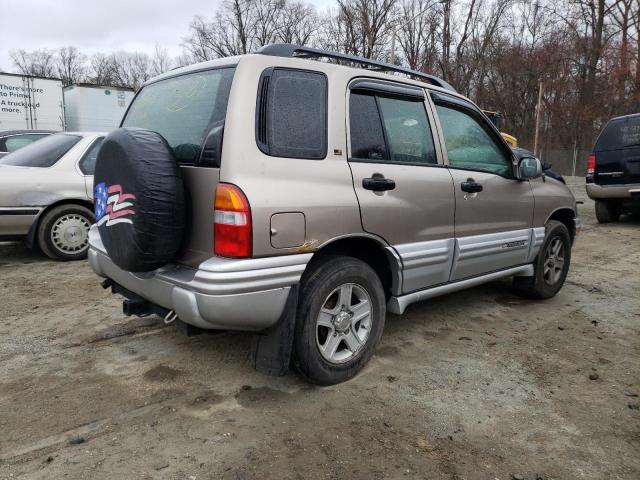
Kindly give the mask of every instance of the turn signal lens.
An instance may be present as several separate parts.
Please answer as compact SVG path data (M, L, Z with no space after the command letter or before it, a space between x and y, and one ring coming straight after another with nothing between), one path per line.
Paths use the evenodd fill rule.
M589 155L587 163L587 175L593 175L595 171L596 161L596 157L593 153Z
M214 217L214 252L216 256L239 258L245 258L252 256L251 215L249 202L243 192L236 185L224 183L218 183L215 194Z

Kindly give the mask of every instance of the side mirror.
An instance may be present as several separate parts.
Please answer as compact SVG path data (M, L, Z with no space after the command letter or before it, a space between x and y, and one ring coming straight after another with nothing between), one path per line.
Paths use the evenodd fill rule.
M538 158L534 157L526 156L528 157L523 157L518 160L517 175L518 180L526 180L538 177L542 175L543 170L541 162Z

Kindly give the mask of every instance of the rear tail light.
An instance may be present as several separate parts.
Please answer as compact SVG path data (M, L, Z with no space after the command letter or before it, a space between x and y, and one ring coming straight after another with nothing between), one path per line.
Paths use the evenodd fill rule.
M249 202L243 192L235 185L223 183L218 183L215 194L214 217L214 253L218 256L237 258L243 258L252 256L251 214Z
M596 161L596 157L593 153L589 155L587 163L587 175L593 175L595 172Z

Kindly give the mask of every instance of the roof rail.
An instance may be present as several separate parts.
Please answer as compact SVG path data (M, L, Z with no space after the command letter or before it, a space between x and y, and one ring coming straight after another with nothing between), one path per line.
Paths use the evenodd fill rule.
M284 43L277 43L264 46L257 50L258 54L282 57L315 58L326 58L351 62L363 65L375 70L396 72L419 78L439 87L450 90L455 92L455 89L447 82L435 76L406 68L358 56L320 49Z

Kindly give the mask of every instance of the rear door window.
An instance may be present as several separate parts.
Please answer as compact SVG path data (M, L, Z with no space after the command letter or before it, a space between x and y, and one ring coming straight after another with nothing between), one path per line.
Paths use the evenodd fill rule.
M437 164L437 159L431 130L423 101L402 99L371 93L354 93L350 97L350 117L351 159L365 161L417 164Z
M74 146L81 138L80 136L65 134L57 134L49 136L7 155L0 160L0 165L6 165L30 167L39 167L43 168L52 166Z
M636 116L612 120L607 124L598 138L596 143L595 150L597 151L612 150L631 147L640 146L640 116Z
M316 72L278 68L266 70L262 75L259 88L256 121L256 137L259 148L265 153L271 156L306 159L322 159L326 157L327 147L327 80L324 74Z
M235 68L222 68L186 74L156 82L143 87L132 103L122 124L123 127L137 127L155 131L164 137L173 150L179 163L194 164L199 158L203 141L214 124L224 121L226 114L229 93Z

